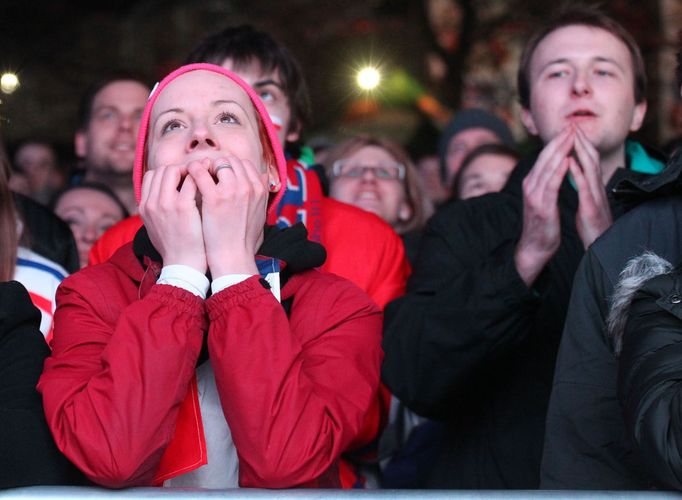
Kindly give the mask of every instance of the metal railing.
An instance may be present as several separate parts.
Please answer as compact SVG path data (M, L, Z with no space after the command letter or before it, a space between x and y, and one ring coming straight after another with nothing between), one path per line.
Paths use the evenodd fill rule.
M482 499L502 500L517 499L610 499L642 499L680 499L682 495L674 492L646 491L544 491L432 490L332 490L310 489L283 490L245 489L217 490L177 488L133 488L118 490L112 490L96 487L37 486L0 490L0 499L109 499L113 498L160 499L222 498L231 500L238 499L294 499L298 500L327 499L385 499L385 498L410 500L423 499L433 500L448 499L463 500Z

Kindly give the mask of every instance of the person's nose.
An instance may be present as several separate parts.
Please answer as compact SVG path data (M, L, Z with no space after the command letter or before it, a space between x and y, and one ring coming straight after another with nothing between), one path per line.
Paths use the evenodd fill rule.
M132 131L134 126L135 120L133 116L126 114L121 114L119 121L119 129L125 131Z
M85 227L82 232L81 235L83 241L91 245L97 240L100 234L97 229L94 225L90 224Z
M572 91L575 96L582 97L586 96L591 94L591 88L589 80L587 75L585 71L576 71L573 81L573 87Z
M211 148L218 148L218 142L207 127L203 125L195 125L193 131L188 147L188 151L194 151L198 149Z
M373 167L365 166L366 167L362 167L362 174L361 178L363 182L376 182L377 178L376 175L375 170Z

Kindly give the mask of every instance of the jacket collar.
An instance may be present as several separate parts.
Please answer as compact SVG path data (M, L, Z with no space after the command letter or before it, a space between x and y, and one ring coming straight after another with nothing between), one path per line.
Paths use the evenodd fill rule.
M653 175L639 174L630 178L623 179L614 186L614 193L616 197L627 200L635 199L640 202L650 199L671 195L678 195L682 193L682 149L678 149L673 155L662 172L657 175Z
M277 259L283 263L279 266L283 269L282 286L289 276L303 271L321 266L326 261L326 251L322 245L307 239L308 233L303 223L298 223L284 229L274 226L266 226L263 243L259 249L258 255ZM155 248L149 238L146 228L142 226L136 234L132 244L133 253L144 270L144 275L140 277L142 293L146 292L149 285L147 282L150 278L154 284L162 268L162 257Z

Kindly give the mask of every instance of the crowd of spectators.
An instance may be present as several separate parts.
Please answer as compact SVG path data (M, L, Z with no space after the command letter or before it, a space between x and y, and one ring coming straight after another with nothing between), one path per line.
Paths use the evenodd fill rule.
M197 42L184 63L155 84L121 72L93 83L83 97L73 141L80 168L68 172L50 142L28 137L11 156L0 155L0 397L0 486L69 485L189 487L219 489L243 487L632 490L682 489L681 358L682 308L682 151L641 144L630 136L643 126L647 110L645 65L636 41L620 24L593 5L562 7L527 38L517 73L522 122L539 145L523 155L506 121L487 109L459 109L442 130L437 152L439 185L435 191L403 147L386 136L344 136L325 151L322 165L304 140L312 112L303 73L293 53L267 33L246 25L228 27Z

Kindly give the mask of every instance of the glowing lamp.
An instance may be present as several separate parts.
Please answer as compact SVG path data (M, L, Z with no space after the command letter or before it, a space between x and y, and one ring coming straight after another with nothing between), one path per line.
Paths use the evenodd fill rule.
M357 83L360 88L367 91L375 89L379 85L381 78L379 71L375 68L371 67L365 67L358 72L357 77Z
M10 94L14 92L18 87L20 83L18 78L16 74L11 72L6 72L0 76L0 90L6 94Z

